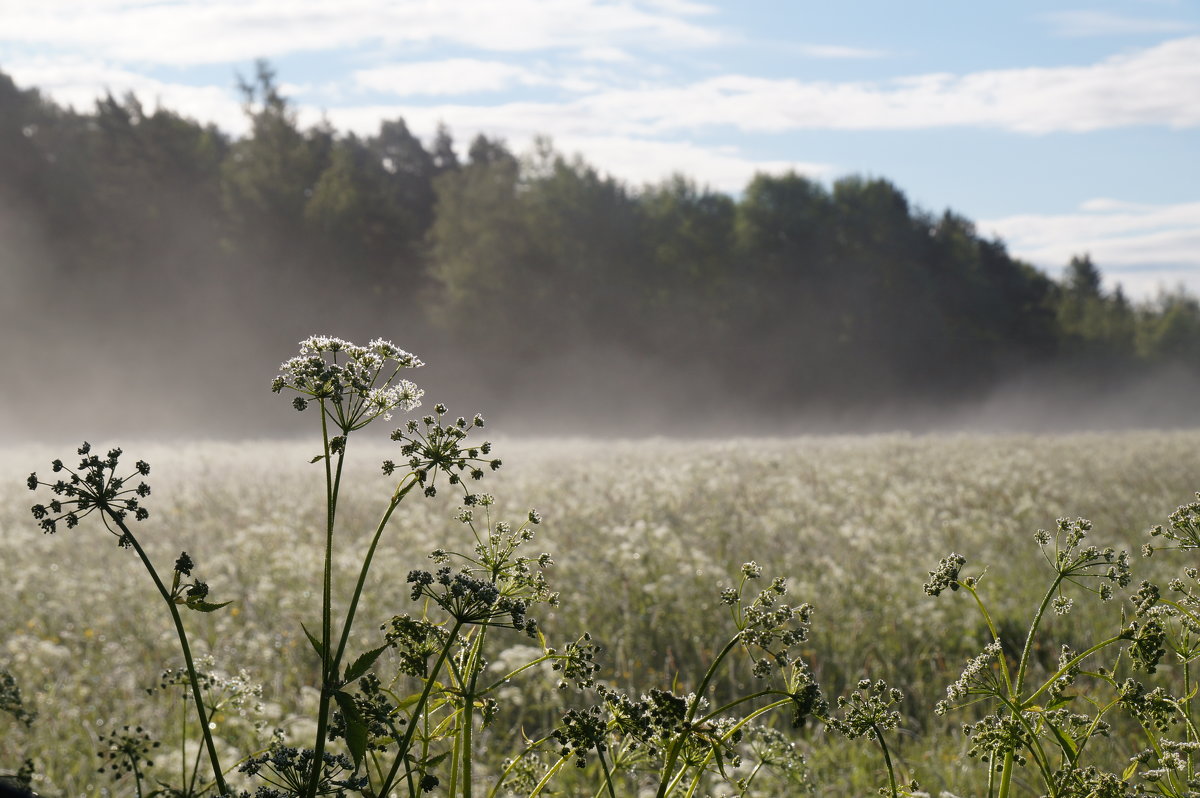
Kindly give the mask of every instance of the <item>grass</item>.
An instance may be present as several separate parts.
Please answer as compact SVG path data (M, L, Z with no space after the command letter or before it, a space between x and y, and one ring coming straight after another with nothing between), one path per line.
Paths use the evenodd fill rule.
M1200 467L1200 432L1135 432L1068 436L827 437L686 442L506 441L497 445L507 466L488 480L501 517L520 517L533 505L546 515L538 545L556 555L550 579L564 595L561 608L538 616L551 644L558 645L587 629L601 647L602 681L635 692L652 685L694 687L727 636L713 620L728 616L717 595L750 559L789 579L790 597L816 605L811 636L799 649L828 695L846 693L864 676L884 679L906 695L892 753L929 793L976 794L980 768L962 758L961 717L938 717L927 711L988 639L968 601L932 600L921 591L929 570L951 550L966 554L976 571L985 566L990 610L1005 638L1022 635L1048 581L1031 536L1060 517L1088 517L1097 542L1137 551L1149 529L1194 492ZM188 619L193 649L222 667L235 662L263 692L216 715L216 743L231 753L277 727L289 741L311 739L321 671L300 628L321 616L320 576L326 521L317 444L261 443L125 446L155 465L153 516L138 533L152 560L167 564L185 549L202 562L204 578L231 609ZM187 717L176 692L156 690L163 669L180 667L177 644L150 584L110 537L83 527L46 536L29 520L24 475L60 452L27 448L0 454L0 576L6 586L6 607L0 621L0 665L15 674L39 720L26 732L11 724L0 737L0 764L34 758L44 794L76 795L123 789L95 771L101 734L127 723L145 724L170 746ZM428 565L427 552L463 537L452 499L405 503L374 563L352 649L359 651L380 645L379 624L413 607L405 574ZM818 795L866 794L887 781L878 752L811 727L795 738L807 761L807 778ZM514 750L511 728L533 736L549 732L567 700L549 679L524 681L500 692L505 722L474 740L483 752ZM348 542L365 543L377 521L379 497L392 489L377 467L395 448L360 444L348 462L338 519ZM1069 616L1047 618L1048 643L1031 654L1033 672L1053 670L1060 640L1081 647L1118 622L1122 607L1115 603L1079 605ZM333 552L333 596L352 591L360 560ZM513 636L495 647L488 667L529 654ZM717 687L732 694L749 689L748 671L731 668ZM1137 579L1166 573L1157 558L1133 563ZM475 777L494 780L499 760L482 756ZM768 795L783 774L757 780Z

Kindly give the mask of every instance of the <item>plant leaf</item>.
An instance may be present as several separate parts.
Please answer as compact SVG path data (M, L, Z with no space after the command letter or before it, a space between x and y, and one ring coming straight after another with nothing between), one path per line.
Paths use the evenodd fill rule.
M347 667L344 678L343 684L348 684L358 679L366 673L371 666L388 646L387 645L368 651L359 656L352 664Z
M351 695L339 690L333 694L343 715L346 727L345 739L356 768L360 765L366 751L368 734L367 728Z
M302 629L316 652L321 659L324 660L324 650L321 642L312 635L301 622Z
M218 603L212 603L201 600L190 600L185 603L188 608L199 612L210 613L230 604L234 602L229 601Z
M1060 746L1066 754L1071 765L1074 766L1078 758L1079 753L1078 748L1074 740L1069 735L1064 733L1052 723L1047 722L1046 725L1053 733Z
M423 766L427 769L435 767L439 764L452 752L446 751L422 762Z

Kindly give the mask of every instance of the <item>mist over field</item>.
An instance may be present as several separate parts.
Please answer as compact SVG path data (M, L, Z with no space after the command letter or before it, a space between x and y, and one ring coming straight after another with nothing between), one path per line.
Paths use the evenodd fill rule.
M841 177L828 186L795 173L759 174L736 196L709 190L683 175L641 187L621 182L541 141L529 152L513 152L499 138L457 142L448 128L424 143L397 118L365 138L324 126L303 127L265 64L243 88L250 133L238 139L161 108L150 111L133 98L107 98L88 111L68 110L0 74L0 270L0 327L9 343L0 395L0 434L10 441L107 433L176 439L290 435L294 429L265 386L302 337L319 332L358 341L387 337L426 360L418 384L462 412L485 412L511 434L700 435L907 430L1058 430L1192 426L1199 418L1200 304L1181 288L1138 301L1104 287L1100 267L1081 251L1057 280L1009 254L1003 241L985 237L962 215L913 207L901 187L881 178Z

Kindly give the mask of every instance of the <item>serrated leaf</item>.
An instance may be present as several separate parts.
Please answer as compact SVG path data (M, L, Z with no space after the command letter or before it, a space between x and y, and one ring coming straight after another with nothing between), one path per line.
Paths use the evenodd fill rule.
M425 768L428 769L435 767L450 755L451 751L446 751L422 762Z
M190 609L200 612L207 613L211 613L234 602L229 601L218 603L212 603L201 600L194 599L186 602L186 606Z
M1122 781L1128 781L1136 773L1139 763L1135 758L1124 771L1122 775Z
M365 674L380 655L380 654L389 647L387 645L368 651L359 656L352 664L347 667L344 678L343 683L348 684L353 682Z
M324 650L321 642L312 635L301 622L301 626L305 634L316 652L321 659L324 660Z
M310 459L309 463L314 464L325 458L323 454L322 455L318 455Z
M352 695L339 690L333 694L336 701L344 717L346 728L345 739L356 768L360 765L365 755L367 745L368 731Z

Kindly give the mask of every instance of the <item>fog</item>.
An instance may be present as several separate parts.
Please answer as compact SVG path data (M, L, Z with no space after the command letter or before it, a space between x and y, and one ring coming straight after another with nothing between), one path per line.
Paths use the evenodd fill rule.
M1081 252L1057 280L1021 261L955 211L919 209L889 180L849 175L824 184L793 173L755 176L737 197L715 192L681 176L648 186L628 186L545 144L526 154L481 135L462 147L447 129L423 143L397 118L366 139L323 126L304 130L266 72L247 91L251 133L237 140L161 108L149 113L134 100L105 99L89 112L64 110L0 74L0 327L7 341L0 393L0 434L6 442L83 439L234 440L307 435L307 427L268 386L278 367L308 334L326 334L362 342L381 336L420 356L428 365L413 375L429 406L440 400L462 415L482 412L502 434L530 436L701 437L893 431L1052 431L1193 426L1200 420L1200 302L1180 290L1138 303L1103 287L1102 266Z

